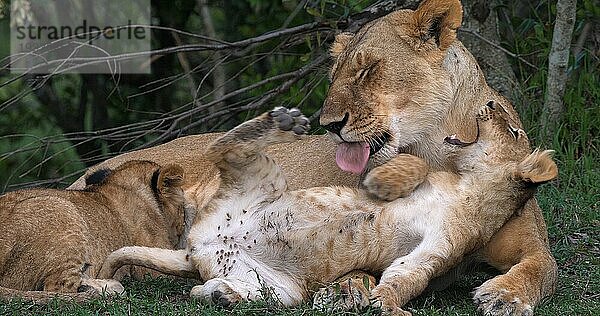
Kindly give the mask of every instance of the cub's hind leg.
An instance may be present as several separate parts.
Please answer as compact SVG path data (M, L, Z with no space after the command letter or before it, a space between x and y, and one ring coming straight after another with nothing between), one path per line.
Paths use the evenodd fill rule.
M41 196L24 200L18 207L22 210L17 214L29 215L36 210L43 210L45 223L37 223L30 221L18 222L24 231L35 232L35 234L19 235L14 240L16 246L2 279L3 285L11 288L61 293L92 292L97 294L102 293L121 293L124 289L119 282L112 280L100 280L96 282L90 282L95 275L95 271L101 263L103 250L90 237L90 233L84 220L76 214L76 210L59 198Z
M297 109L290 109L278 107L236 127L215 141L206 151L206 157L217 165L221 173L221 189L227 191L234 187L246 186L247 182L254 186L260 178L262 183L270 182L274 186L273 191L284 190L286 186L285 181L278 166L263 151L265 147L274 144L294 141L307 132L310 127L308 119Z
M228 278L214 278L204 283L204 284L193 287L190 293L190 296L201 300L208 303L214 303L226 307L248 300L258 300L261 296L261 287L257 284L252 284L238 279Z
M192 261L200 276L206 283L193 289L191 295L206 300L225 305L233 304L242 300L253 300L259 296L262 285L271 288L281 287L280 281L283 277L275 273L276 269L270 269L269 262L261 262L264 255L254 249L261 248L260 241L264 233L259 232L263 209L277 202L284 194L287 187L285 179L278 165L262 151L266 146L277 143L290 142L296 140L309 129L309 120L296 109L276 108L269 112L238 126L214 142L207 150L207 155L219 169L221 182L218 190L204 211L203 221L198 221L190 231L188 242L188 252ZM261 281L257 278L249 278L247 273L266 268L268 278ZM214 234L206 234L212 230Z
M307 132L310 127L308 119L297 109L289 109L282 107L277 107L272 110L242 124L236 127L215 141L206 151L206 157L218 165L231 164L245 164L255 156L260 154L265 147L274 144L294 141Z

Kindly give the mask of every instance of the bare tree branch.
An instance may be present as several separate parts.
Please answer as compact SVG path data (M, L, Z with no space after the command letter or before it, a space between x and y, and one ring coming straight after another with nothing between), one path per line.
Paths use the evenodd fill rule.
M196 84L193 77L191 75L192 70L191 69L190 64L185 54L181 52L179 52L178 54L177 52L177 57L181 66L185 73L189 83L189 88L192 94L195 90ZM172 35L174 39L176 44L179 46L183 45L182 41L178 34L179 33L172 33Z
M145 121L91 131L76 131L77 129L65 129L65 134L34 138L19 148L0 154L0 161L26 156L22 161L33 158L36 153L44 155L33 167L26 170L15 168L9 176L3 179L4 189L24 186L60 184L78 172L59 177L14 185L9 180L16 177L23 177L38 172L52 160L65 154L66 148L77 148L95 143L103 143L104 149L97 146L79 154L81 162L93 162L135 149L149 147L188 133L198 131L198 127L211 122L211 130L243 112L259 110L275 100L285 103L286 99L298 103L297 96L285 95L292 87L303 96L297 105L305 103L314 90L325 77L323 73L328 57L326 50L316 47L306 65L286 73L273 75L269 74L257 81L228 91L221 89L226 85L234 87L244 72L279 56L291 56L289 50L304 44L307 39L315 41L318 33L321 40L327 42L332 40L336 30L356 31L363 25L400 7L407 1L382 1L358 14L334 20L325 20L277 30L236 42L217 40L215 34L199 35L167 27L145 26L156 30L171 32L175 46L146 51L96 58L82 58L75 56L62 60L54 60L47 63L57 66L52 74L34 76L28 73L15 75L0 83L0 88L29 78L31 85L0 105L0 109L16 102L33 92L45 99L42 94L47 93L48 83L54 76L89 64L109 62L116 65L121 61L152 55L152 62L157 62L169 54L176 54L184 70L183 74L168 74L163 78L143 84L124 98L128 101L147 93L155 93L185 79L193 80L192 75L209 76L220 66L237 65L236 73L224 73L224 79L213 78L213 85L207 89L200 83L194 85L194 89L199 89L197 99L190 95L190 101L179 105L174 105L164 111L138 111L151 116ZM213 57L194 60L193 55L185 56L190 52L213 52ZM117 66L113 75L113 91L117 91L121 79ZM0 139L21 140L29 136L21 134L0 136ZM184 36L201 42L186 45ZM4 71L8 70L10 63L6 59L1 61ZM49 153L48 148L61 144L58 150ZM34 53L44 57L43 49ZM54 102L57 106L62 103L58 97ZM292 21L295 10L287 20ZM214 106L215 112L207 111Z
M495 48L512 57L517 59L525 64L530 67L536 70L540 70L538 69L540 68L532 64L528 61L522 57L523 55L516 54L497 44L485 37L484 37L475 31L468 29L464 28L460 28L458 31L472 35L483 41L487 44Z

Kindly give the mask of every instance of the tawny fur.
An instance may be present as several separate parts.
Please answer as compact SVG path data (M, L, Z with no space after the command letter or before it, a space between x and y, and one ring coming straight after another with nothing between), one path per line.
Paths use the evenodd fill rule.
M108 254L115 250L128 245L141 245L168 248L176 245L183 230L183 193L180 187L183 181L183 170L178 166L172 165L161 168L155 163L144 161L131 161L120 166L99 184L91 185L81 191L72 191L48 189L35 189L10 192L0 197L0 287L0 300L18 297L38 303L44 303L53 297L70 298L79 301L88 299L105 291L109 293L120 292L124 289L117 281L95 279L100 267ZM93 294L75 292L93 290ZM72 294L56 294L56 292Z
M298 135L282 127L275 114L283 110L277 109L241 125L218 139L208 149L206 155L220 168L221 186L203 212L206 218L196 221L188 238L187 255L179 254L169 262L165 261L163 250L138 249L134 260L128 260L121 255L115 256L123 264L141 263L163 271L174 271L178 267L187 271L196 270L205 283L192 289L191 295L206 300L228 305L244 300L253 300L264 296L263 287L272 290L284 305L298 304L308 298L311 291L357 268L382 274L379 284L369 294L388 313L410 315L400 308L423 291L431 279L442 274L469 253L485 244L500 227L534 194L536 183L533 178L544 182L553 179L558 172L547 152L536 151L527 157L529 151L521 146L506 146L523 140L494 122L503 118L488 111L479 113L479 139L475 144L461 148L448 145L462 163L461 176L446 172L430 173L422 185L405 198L387 203L369 198L366 192L350 188L326 187L290 192L280 169L262 149L270 144L293 141ZM118 268L111 254L104 264L111 269L102 269L101 277L108 278ZM299 116L296 125L302 127L308 120ZM118 251L131 254L136 248L129 247ZM506 143L498 147L496 139ZM492 119L480 119L485 114Z
M214 133L182 137L165 144L154 147L120 155L88 169L85 174L71 185L69 189L76 190L85 188L85 178L100 169L113 169L128 161L135 160L149 160L161 165L173 163L179 165L184 169L185 177L182 187L185 198L185 209L186 231L176 248L185 248L187 233L192 224L198 210L203 208L214 194L219 186L219 172L215 165L205 157L203 149L210 145L215 139L223 135L222 133ZM335 144L325 135L313 135L299 141L298 146L291 150L280 144L276 144L266 150L288 175L288 186L292 189L302 189L317 186L344 185L349 186L357 186L360 181L359 177L342 171L335 165Z

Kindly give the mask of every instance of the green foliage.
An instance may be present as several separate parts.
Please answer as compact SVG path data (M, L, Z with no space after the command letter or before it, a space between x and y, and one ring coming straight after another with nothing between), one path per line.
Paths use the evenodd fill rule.
M0 191L10 189L9 184L24 183L29 183L41 178L44 179L65 178L60 181L66 184L75 180L78 175L77 172L84 167L70 143L64 141L63 136L47 141L42 138L48 135L59 135L63 132L56 125L51 116L47 115L46 109L35 99L25 99L21 105L2 112L0 116L0 159L0 172L3 182ZM23 90L28 89L18 81L13 84L0 90L0 103L9 99ZM65 89L65 94L69 90Z
M597 71L600 63L595 53L598 48L583 49L580 56L571 56L570 77L565 93L564 102L566 111L558 130L554 132L551 140L544 139L539 119L542 113L547 75L547 58L551 46L553 24L547 21L554 21L554 2L540 1L537 6L529 8L531 14L520 19L516 14L510 21L512 27L505 27L510 41L504 42L508 49L514 51L528 59L531 63L540 67L538 71L532 71L522 64L517 62L516 72L521 83L522 91L521 98L517 101L516 106L521 115L526 130L535 145L556 150L555 158L559 161L560 178L555 184L562 193L574 188L578 191L582 189L597 197L598 193L596 184L600 166L599 152L600 148L600 79ZM584 22L600 20L600 5L585 0L577 9L577 25L574 35L575 40L581 34Z

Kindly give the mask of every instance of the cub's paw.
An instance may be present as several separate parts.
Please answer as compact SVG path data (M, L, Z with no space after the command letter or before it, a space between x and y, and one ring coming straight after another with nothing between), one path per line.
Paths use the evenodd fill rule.
M429 167L425 161L418 157L406 154L400 154L386 163L371 170L366 176L363 184L368 191L380 199L387 201L391 201L399 198L408 196L419 185L425 180Z
M510 289L509 286L503 286L499 284L497 277L485 282L475 290L473 299L479 310L486 316L533 316L533 307L524 300L525 296L520 293L515 289Z
M403 310L396 302L396 292L393 287L385 284L381 284L374 288L371 294L370 300L371 302L371 306L382 309L382 315L405 316L412 316L411 312Z
M310 128L310 121L303 115L299 109L295 108L290 109L283 107L277 107L268 113L275 121L278 128L283 131L292 131L296 135L301 135L305 134Z
M319 310L324 312L331 313L341 311L356 311L368 307L370 303L369 298L369 292L375 287L375 278L365 274L363 278L357 276L348 278L347 280L341 281L320 289L313 297L313 309Z
M88 292L108 295L112 295L121 294L125 292L123 285L119 282L115 280L111 279L83 279L80 286L78 287L77 292Z
M204 302L212 303L225 307L233 305L245 300L249 300L253 299L251 293L246 289L239 287L232 281L219 278L209 280L201 285L194 286L190 293L191 297L199 299Z

